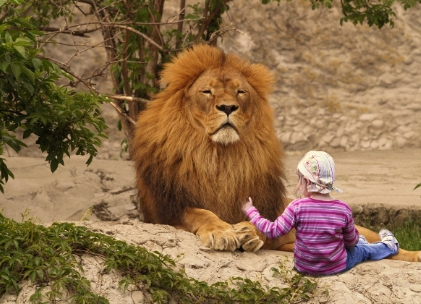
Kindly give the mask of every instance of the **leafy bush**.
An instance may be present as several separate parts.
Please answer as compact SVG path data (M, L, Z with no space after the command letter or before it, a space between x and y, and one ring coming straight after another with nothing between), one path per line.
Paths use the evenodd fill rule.
M4 14L0 19L0 156L4 154L4 144L10 147L18 153L25 144L16 137L17 128L23 128L23 139L34 133L38 138L37 143L42 151L48 154L46 159L50 164L51 171L54 172L60 164L64 165L63 157L73 151L78 155L90 154L87 164L89 164L97 153L97 149L101 144L100 137L106 137L103 131L106 127L104 119L100 116L99 105L107 100L95 94L79 92L55 84L63 77L74 79L51 61L40 57L40 51L37 47L37 38L43 34L33 26L29 18L20 17L20 11L15 7L22 4L23 0L0 0L0 12ZM6 167L5 159L0 157L0 192L4 190L2 185L14 174Z

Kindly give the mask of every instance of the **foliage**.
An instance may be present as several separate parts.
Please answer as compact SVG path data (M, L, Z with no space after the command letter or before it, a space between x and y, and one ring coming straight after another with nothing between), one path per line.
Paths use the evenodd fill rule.
M416 251L421 250L421 228L419 224L420 215L414 215L407 219L400 225L392 225L391 229L395 236L398 241L401 248L405 248L405 250Z
M343 16L340 20L341 25L345 22L351 21L354 25L367 23L370 26L376 26L380 29L385 25L394 26L394 20L396 16L395 12L392 8L395 2L394 0L380 0L376 1L370 0L342 0L340 1ZM310 0L313 10L322 6L329 8L332 8L333 0ZM421 0L400 0L399 2L404 8L406 10L417 5L417 3L421 3ZM262 3L268 3L270 0L262 0ZM282 0L271 0L273 1L279 2Z
M132 285L146 293L151 294L154 303L166 303L172 298L178 303L296 303L310 298L317 286L314 281L299 274L294 275L282 265L279 269L274 268L274 274L285 277L288 288L269 288L256 281L236 277L227 282L218 282L212 285L187 277L183 272L177 271L175 261L157 252L150 252L141 247L128 244L114 239L110 236L93 232L84 227L77 226L71 223L55 223L48 227L35 224L27 219L21 223L6 218L0 214L0 280L0 295L10 292L19 293L19 283L26 279L38 286L31 298L32 303L43 303L47 300L53 302L70 296L71 303L108 303L107 299L95 294L91 289L90 283L83 275L83 271L77 255L88 254L103 260L105 274L116 269L122 276L119 286L125 290Z
M30 18L19 17L20 11L15 6L20 5L22 0L0 1L0 9L4 9L4 14L0 21L0 156L4 151L4 144L18 152L26 145L15 136L18 128L23 129L23 139L34 133L38 138L37 143L42 151L48 153L47 160L53 173L60 164L64 165L63 158L65 154L70 157L72 150L78 155L90 154L87 165L97 153L96 147L100 146L102 137L106 137L103 131L106 127L104 119L100 115L98 106L106 100L93 93L83 93L54 84L63 77L73 80L73 78L50 61L40 56L40 51L37 47L37 38L43 34L32 24ZM0 157L0 189L3 193L3 185L13 174L7 167L4 159Z

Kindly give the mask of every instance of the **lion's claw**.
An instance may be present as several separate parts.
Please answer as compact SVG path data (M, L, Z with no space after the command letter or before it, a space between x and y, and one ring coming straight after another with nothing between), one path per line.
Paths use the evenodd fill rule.
M210 248L214 250L222 250L233 251L239 248L240 244L235 232L229 225L228 227L212 228L207 227L207 228L202 227L197 233L202 241L204 247Z
M257 236L248 241L240 247L245 251L250 252L257 252L264 244L264 242Z
M234 231L235 231L240 244L240 246L244 251L255 252L259 250L264 244L264 241L260 239L260 238L257 234L255 226L249 222L243 222L233 225Z

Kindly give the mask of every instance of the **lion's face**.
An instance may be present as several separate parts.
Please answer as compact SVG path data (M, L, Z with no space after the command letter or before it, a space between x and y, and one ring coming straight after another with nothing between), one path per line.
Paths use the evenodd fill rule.
M250 120L252 116L252 102L253 98L257 98L257 94L242 74L237 71L226 68L224 69L214 69L205 71L191 86L187 92L187 106L195 126L201 129L210 137L212 141L220 144L227 145L237 142L239 140L244 127Z

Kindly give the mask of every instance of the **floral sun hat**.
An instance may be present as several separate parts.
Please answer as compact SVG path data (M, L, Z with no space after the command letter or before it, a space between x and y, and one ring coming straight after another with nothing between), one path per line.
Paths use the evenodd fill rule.
M335 180L335 167L333 159L329 154L323 151L309 151L300 161L297 168L302 175L312 183L307 187L309 192L316 192L324 194L331 192L333 190L339 192L343 192L342 190L334 187L333 184Z

